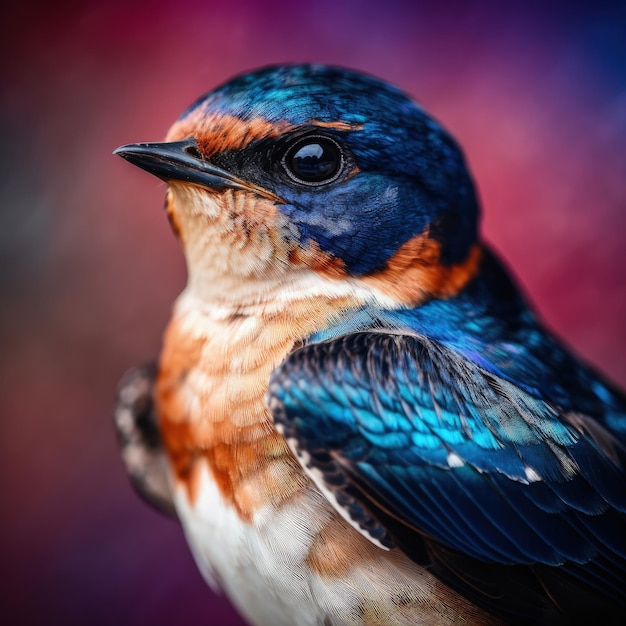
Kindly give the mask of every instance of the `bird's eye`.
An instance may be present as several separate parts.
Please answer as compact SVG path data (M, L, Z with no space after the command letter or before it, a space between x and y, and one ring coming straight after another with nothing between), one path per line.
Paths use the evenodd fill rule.
M308 136L297 141L287 150L282 160L283 166L290 177L297 183L315 186L330 183L338 178L343 168L344 160L340 146L331 138L320 136Z

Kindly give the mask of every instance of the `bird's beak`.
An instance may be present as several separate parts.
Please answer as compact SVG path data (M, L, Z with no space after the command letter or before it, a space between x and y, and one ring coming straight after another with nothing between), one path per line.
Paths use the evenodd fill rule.
M238 178L226 171L202 159L196 142L193 138L180 141L172 142L127 144L118 148L113 152L131 163L160 178L166 182L179 181L219 191L230 188L250 191L275 202L283 202L280 198L268 190Z

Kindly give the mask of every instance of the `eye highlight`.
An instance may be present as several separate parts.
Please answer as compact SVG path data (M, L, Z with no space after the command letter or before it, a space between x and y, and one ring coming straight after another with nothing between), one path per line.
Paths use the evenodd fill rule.
M288 148L281 162L286 172L292 180L298 183L311 186L317 186L327 184L337 179L343 170L345 160L339 144L334 140L325 136L307 136L297 140Z

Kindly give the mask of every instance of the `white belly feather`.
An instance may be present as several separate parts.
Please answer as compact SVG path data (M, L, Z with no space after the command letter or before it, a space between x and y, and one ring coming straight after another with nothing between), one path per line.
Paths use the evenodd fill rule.
M192 507L189 502L186 489L178 487L175 498L176 506L197 565L209 584L221 587L242 615L254 626L408 625L427 624L487 624L496 622L455 594L397 550L386 552L368 542L335 513L315 488L300 492L293 500L277 509L268 506L256 513L251 523L244 522L232 507L225 503L205 464L200 471L197 498ZM355 565L345 576L322 576L310 570L307 558L316 534L329 524L338 524L350 533L355 543Z

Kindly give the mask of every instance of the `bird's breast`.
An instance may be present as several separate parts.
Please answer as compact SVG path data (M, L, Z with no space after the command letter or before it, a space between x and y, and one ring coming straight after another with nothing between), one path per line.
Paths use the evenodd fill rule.
M199 472L206 466L224 501L243 519L248 519L269 500L279 502L290 496L304 482L301 473L285 442L272 426L264 398L271 369L293 347L293 340L286 336L280 337L251 320L216 320L187 310L184 315L174 317L166 332L157 386L157 402L163 442L171 460L175 481L185 489L192 505L198 496Z
M182 293L164 338L156 390L158 412L163 441L172 465L176 482L184 486L191 503L197 498L198 470L206 465L225 502L243 519L251 519L255 512L266 505L279 506L309 483L280 433L274 429L265 400L270 373L303 338L322 327L343 310L355 304L349 297L323 298L288 302L280 309L259 306L257 310L240 315L202 306L190 294Z

